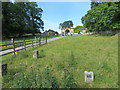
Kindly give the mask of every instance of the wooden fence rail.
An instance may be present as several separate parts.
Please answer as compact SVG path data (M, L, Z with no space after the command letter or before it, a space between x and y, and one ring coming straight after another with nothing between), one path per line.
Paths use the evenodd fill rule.
M35 40L26 40L25 39L23 41L20 41L20 42L15 42L14 38L11 39L11 44L6 43L6 44L0 45L0 47L3 47L6 46L7 47L7 49L13 49L14 55L16 55L15 51L16 52L16 49L18 47L24 46L24 48L26 50L26 48L31 47L31 46L33 47L37 45L41 45L41 41L45 41L47 43L47 36L45 37L45 40L44 39L42 40L42 38L44 38L44 37L41 38L41 37L35 38ZM12 47L9 47L9 46L12 46ZM5 50L2 50L2 51L5 51ZM35 44L37 44L35 45ZM28 46L26 47L26 46ZM9 48L8 47L9 47Z

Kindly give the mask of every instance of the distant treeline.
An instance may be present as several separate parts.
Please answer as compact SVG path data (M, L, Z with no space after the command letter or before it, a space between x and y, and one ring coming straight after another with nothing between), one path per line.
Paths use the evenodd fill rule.
M44 23L41 18L43 10L40 8L38 8L38 5L34 2L13 2L15 3L7 2L2 2L2 35L5 37L13 36L17 37L21 37L23 34L27 34L30 33L34 35L35 33L39 33L41 32L39 31L44 29L43 25L44 27Z
M83 19L81 19L84 26L87 27L88 30L94 32L109 31L116 32L120 31L120 2L102 2L99 0L97 1L99 2L91 2L91 10L88 11L86 15L81 18Z

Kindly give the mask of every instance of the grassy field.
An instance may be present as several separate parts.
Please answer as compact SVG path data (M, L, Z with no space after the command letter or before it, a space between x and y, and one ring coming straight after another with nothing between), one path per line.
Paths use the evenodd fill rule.
M118 37L116 36L93 36L95 35L88 36L77 35L73 36L68 36L39 47L39 46L33 49L31 48L27 49L27 52L23 50L19 52L21 53L15 57L13 54L6 55L2 57L2 62L8 64L8 74L4 76L3 77L3 88L20 88L24 87L25 88L29 87L38 88L43 88L47 87L48 88L54 88L58 87L61 88L74 88L78 87L81 88L117 88L118 86ZM94 81L90 83L86 83L84 80L84 71L93 71L95 75L95 79ZM33 50L38 50L40 54L39 53L40 57L38 59L32 58Z

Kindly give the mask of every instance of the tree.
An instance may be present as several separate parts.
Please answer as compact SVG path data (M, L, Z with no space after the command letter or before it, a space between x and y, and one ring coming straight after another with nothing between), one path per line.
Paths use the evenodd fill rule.
M83 30L87 29L83 26L77 26L74 28L74 32L77 33L82 30Z
M13 2L15 3L7 2L3 2L2 5L2 17L3 15L2 23L3 28L2 26L2 28L3 32L2 30L3 35L7 37L8 36L21 36L26 33L33 33L33 35L37 32L41 32L39 31L44 29L43 25L44 27L44 23L41 18L43 10L40 8L38 8L38 5L34 2Z
M73 27L73 23L70 19L69 21L65 21L65 22L59 24L59 29L62 29L69 28Z
M119 29L120 27L119 28L120 23L119 25L120 21L120 10L119 6L120 2L91 2L91 10L89 10L85 16L83 16L81 20L82 20L83 25L89 29L91 31L99 32L100 31L113 30L114 28Z
M11 8L12 4L13 3L7 2L2 2L2 35L6 36L6 37L10 35L11 34L9 30L11 28L9 26L11 22L11 16L10 15L12 14L10 14L12 10Z
M9 26L10 28L11 34L15 36L19 36L19 37L23 35L25 32L24 28L26 24L25 16L28 14L25 12L25 3L23 2L16 2L11 6L12 8L10 9L12 9L11 13L10 17L11 15L11 22Z
M31 33L32 31L33 35L37 32L41 32L40 31L39 29L43 30L44 29L43 24L44 26L44 23L41 18L43 10L40 8L36 8L39 6L34 2L30 2L25 4L27 5L26 9L27 14L28 12L27 17L28 17L27 20L27 26L29 26L29 30L28 33Z

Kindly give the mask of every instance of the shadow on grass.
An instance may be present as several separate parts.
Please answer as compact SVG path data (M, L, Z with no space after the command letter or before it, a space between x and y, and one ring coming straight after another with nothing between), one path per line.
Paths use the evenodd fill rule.
M105 33L101 34L95 34L94 33L95 37L100 36L109 36L107 37L114 36L116 34L114 33Z
M40 56L37 57L39 58L44 58L46 56L44 55Z
M37 58L44 58L45 56L44 50L41 50L39 54L39 57Z

